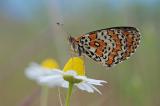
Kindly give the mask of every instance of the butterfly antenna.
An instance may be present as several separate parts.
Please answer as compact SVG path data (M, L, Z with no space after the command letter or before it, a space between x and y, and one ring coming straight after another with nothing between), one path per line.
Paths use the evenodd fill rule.
M65 33L65 35L67 35L67 38L66 39L67 39L67 41L69 41L70 42L71 38L72 38L70 33L64 30L64 24L63 23L57 22L56 24L57 24L57 26L59 26L62 31L63 32ZM68 46L68 50L69 50L70 56L72 59L74 56L73 56L72 52L69 46ZM66 36L65 37L66 37Z
M84 70L86 73L86 66L85 68L86 60L86 59L84 55L83 56L84 62L83 67L84 65Z
M70 41L71 40L71 34L64 30L64 24L63 23L57 22L56 24L57 24L57 26L59 26L62 31L63 32L65 33L65 35L67 35L67 38L66 39L67 39L67 41ZM65 36L66 37L66 36Z
M68 34L68 32L64 30L64 24L59 22L55 23L58 25L56 26L59 26L63 32L67 35L67 38L70 38L71 36L69 32Z

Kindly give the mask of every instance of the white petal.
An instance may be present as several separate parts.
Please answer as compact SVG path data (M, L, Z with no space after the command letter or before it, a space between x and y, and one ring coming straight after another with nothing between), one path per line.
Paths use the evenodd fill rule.
M108 83L106 81L102 80L98 80L87 78L84 80L88 83L96 85L103 85L100 83Z
M40 77L38 82L42 85L46 85L50 87L54 87L58 86L62 87L62 83L63 84L65 80L63 79L62 75L56 75L52 76Z
M87 82L91 84L98 85L103 85L100 83L107 83L107 82L103 80L99 80L88 78L85 76L75 76L75 78L80 79Z
M80 79L85 81L87 78L86 76L80 76L76 75L78 76L73 76L77 79Z
M47 71L47 70L44 72L42 76L51 76L54 75L52 76L57 75L62 75L63 72L61 70L57 69L52 69L51 71Z
M63 72L61 70L57 69L49 69L42 67L39 65L35 63L31 63L30 65L25 71L26 76L30 79L34 80L38 80L39 78L39 77L43 76L52 75L59 75Z
M71 70L68 71L63 73L65 74L63 75L70 75L77 76L77 73L75 71Z
M97 80L88 78L85 76L75 76L75 78L83 80L84 81L78 84L77 85L79 89L89 91L87 92L92 92L92 94L95 90L96 91L100 94L102 93L93 85L98 85L102 86L102 83L108 83L106 81L102 80Z
M91 88L93 87L88 86L86 83L80 82L82 83L77 84L77 87L82 90L84 90L90 93L93 93L95 91Z
M65 88L68 88L69 86L69 82L68 81L64 81L61 86Z
M44 73L43 72L39 65L35 63L33 63L25 70L25 75L30 79L35 80L38 79L36 78L40 76Z
M96 87L91 84L88 84L88 85L100 94L102 94Z

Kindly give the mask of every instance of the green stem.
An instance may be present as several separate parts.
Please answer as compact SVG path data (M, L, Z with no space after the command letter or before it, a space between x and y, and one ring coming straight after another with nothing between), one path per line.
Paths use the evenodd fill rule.
M69 81L69 86L66 99L66 103L65 101L66 105L64 106L70 106L70 98L71 96L74 83L70 82Z
M40 104L40 106L47 106L48 92L48 87L46 86L42 86L41 94L41 98L39 99L41 99Z

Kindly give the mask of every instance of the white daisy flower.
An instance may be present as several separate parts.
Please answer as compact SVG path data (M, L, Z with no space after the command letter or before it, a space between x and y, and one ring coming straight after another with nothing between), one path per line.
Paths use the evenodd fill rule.
M39 82L39 78L43 76L43 77L48 75L55 74L56 74L57 70L59 71L58 67L59 67L56 61L52 59L46 59L46 60L41 63L42 64L38 64L34 62L30 64L28 68L26 68L25 73L25 74L29 79L34 80L38 82Z
M94 86L102 86L102 83L107 83L106 81L93 79L87 78L85 75L84 66L84 62L81 58L77 57L74 57L70 59L69 60L65 66L63 70L64 71L58 70L54 70L50 73L47 74L47 75L39 77L38 82L43 85L43 84L48 86L50 87L54 87L58 86L62 87L67 88L69 87L69 83L71 83L75 86L76 86L80 89L86 91L90 93L94 93L92 92L96 91L101 94L101 92Z

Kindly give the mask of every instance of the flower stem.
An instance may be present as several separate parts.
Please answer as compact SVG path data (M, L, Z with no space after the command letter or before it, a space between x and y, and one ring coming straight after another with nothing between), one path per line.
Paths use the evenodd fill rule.
M40 102L40 106L47 106L48 92L48 87L46 86L42 86L41 95L41 96L40 100L41 98Z
M62 99L61 100L61 95L60 88L58 88L58 96L60 104L60 106L63 106Z
M66 105L64 106L70 106L70 98L71 96L74 83L70 82L69 81L69 86L66 99L66 103L65 101Z

